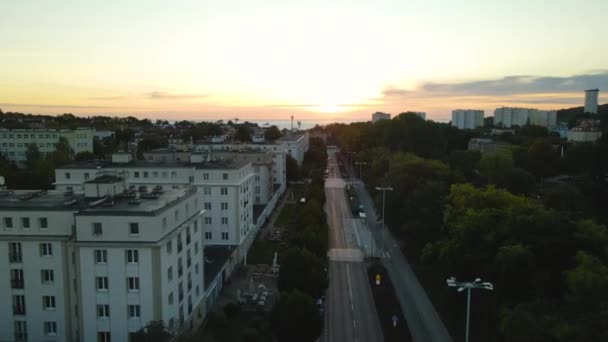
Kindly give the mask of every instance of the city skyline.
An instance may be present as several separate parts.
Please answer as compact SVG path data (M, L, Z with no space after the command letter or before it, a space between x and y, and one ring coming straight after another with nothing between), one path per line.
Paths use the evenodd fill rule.
M457 7L444 0L432 3L387 1L329 4L315 1L298 4L270 1L255 2L227 1L217 3L193 1L167 7L159 2L100 3L83 1L67 7L49 3L13 3L0 6L5 17L0 24L0 39L4 42L0 60L0 106L1 110L49 114L69 112L80 115L98 114L169 119L217 120L238 117L242 120L287 120L291 114L298 120L368 120L371 112L384 111L394 115L404 111L424 111L433 120L448 122L452 108L473 108L488 111L501 106L515 106L555 109L584 105L584 89L600 88L600 104L605 102L602 91L608 84L608 48L598 44L597 38L608 35L608 27L602 24L601 13L608 11L608 2L590 1L583 6L573 1L563 1L557 6L548 7L544 1L517 1L508 3L477 1Z

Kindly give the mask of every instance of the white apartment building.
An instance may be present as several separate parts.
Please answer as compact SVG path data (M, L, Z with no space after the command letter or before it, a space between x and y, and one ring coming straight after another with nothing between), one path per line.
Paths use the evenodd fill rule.
M309 147L309 131L299 131L297 132L291 132L276 140L275 144L279 145L281 149L296 160L301 167L304 159L304 154L308 151Z
M375 123L382 120L389 120L391 119L391 115L386 113L378 112L372 114L372 123Z
M8 160L15 162L18 166L24 166L26 159L26 152L30 144L36 144L42 155L52 154L55 150L55 145L61 137L66 138L70 146L75 154L82 152L93 152L93 142L94 130L86 128L75 129L77 130L60 129L62 130L48 129L0 129L0 153L5 156Z
M79 209L62 194L57 192L13 191L1 190L0 195L0 256L0 272L2 280L0 284L0 301L5 304L0 310L0 341L73 341L73 327L78 324L71 319L73 307L69 301L70 295L74 289L70 278L69 245L73 234L74 214Z
M588 89L590 90L585 90L585 99L584 112L586 113L590 113L597 114L598 108L598 101L599 89Z
M484 110L464 109L458 109L452 111L452 118L451 125L460 129L474 129L478 127L482 127L484 124Z
M532 125L536 125L546 127L550 127L556 125L556 112L552 111L540 110L532 108L506 107L496 108L494 115L494 125L506 127Z
M133 161L129 153L113 154L112 162L100 163L75 163L55 169L56 189L62 191L83 191L92 180L104 175L110 175L123 178L127 187L167 189L185 186L194 186L199 188L199 197L206 212L203 219L203 227L205 244L238 246L236 253L238 261L244 260L250 243L255 235L253 217L254 191L254 168L249 160L222 160L206 161L203 154L192 155L190 163L156 163L144 161Z
M145 326L151 320L164 320L174 332L189 328L200 321L206 312L203 298L204 268L202 229L201 223L204 211L195 187L140 193L134 190L124 191L124 178L110 176L102 176L88 183L83 194L59 192L5 191L0 197L0 214L3 218L0 233L0 248L10 258L0 260L0 272L11 275L11 282L0 282L0 298L13 303L0 310L0 341L128 341L131 334ZM115 197L104 197L114 193Z

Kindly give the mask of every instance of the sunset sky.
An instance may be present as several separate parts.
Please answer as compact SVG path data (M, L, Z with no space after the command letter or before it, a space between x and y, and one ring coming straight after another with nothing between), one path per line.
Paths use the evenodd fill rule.
M394 114L408 110L427 112L429 118L445 122L454 108L484 108L488 117L497 106L526 106L553 109L582 105L584 88L597 88L608 93L607 0L503 0L458 1L443 0L303 1L276 0L158 1L151 0L89 1L8 0L0 2L0 108L5 111L88 114L131 115L154 118L212 120L238 117L242 120L288 119L291 114L302 120L369 120L371 112L382 111ZM600 103L604 103L605 95L600 91Z

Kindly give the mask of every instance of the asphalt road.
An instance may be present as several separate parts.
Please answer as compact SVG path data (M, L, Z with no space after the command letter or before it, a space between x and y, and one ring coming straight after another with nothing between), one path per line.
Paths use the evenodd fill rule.
M327 152L331 159L328 163L328 168L334 169L325 183L326 201L326 211L330 228L329 277L329 287L326 295L325 328L321 337L321 341L328 342L343 342L352 341L359 342L384 341L383 336L367 276L366 266L363 261L363 253L358 247L354 229L345 223L353 218L346 200L344 187L346 183L340 177L340 172L333 153Z
M451 342L452 340L445 326L441 320L422 286L398 247L399 245L387 229L381 231L381 224L377 224L377 218L372 200L362 182L356 180L353 184L356 190L360 202L364 207L368 221L368 227L372 229L372 234L376 241L376 245L381 249L380 254L384 265L387 269L406 319L411 334L414 341L426 341ZM354 174L351 167L349 174ZM390 196L390 191L386 197Z

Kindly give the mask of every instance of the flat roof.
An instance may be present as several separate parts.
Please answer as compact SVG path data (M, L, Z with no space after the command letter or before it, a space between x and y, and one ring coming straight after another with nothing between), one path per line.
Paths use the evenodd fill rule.
M93 179L85 182L85 184L109 184L116 183L124 181L124 178L112 175L102 175Z
M0 193L0 209L5 210L65 210L76 211L87 204L82 194L66 196L64 192L52 190L51 191L29 190L2 190Z
M81 162L77 162L57 167L57 170L64 169L95 169L102 170L108 168L179 168L213 169L238 169L243 167L249 163L249 162L241 160L234 160L228 159L226 160L214 160L210 162L195 163L187 162L156 162L141 160L136 160L123 163L109 162L111 161L93 162L85 161Z
M100 199L87 199L87 206L81 209L77 215L153 215L179 202L184 198L189 196L198 190L194 187L185 187L176 189L169 189L156 193L149 192L146 196L140 194L139 199L135 200L132 198L117 196L111 199L111 202L99 203L94 206L90 205L100 201Z
M294 132L291 132L285 135L278 139L276 140L279 141L296 141L298 140L305 135L306 131L298 131Z

